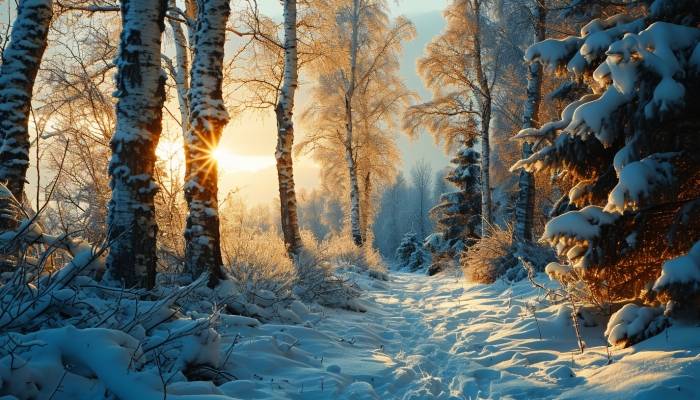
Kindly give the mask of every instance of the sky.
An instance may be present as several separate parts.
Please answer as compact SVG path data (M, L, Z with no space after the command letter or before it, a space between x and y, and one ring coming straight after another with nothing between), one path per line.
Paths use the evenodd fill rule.
M244 112L234 117L224 131L219 152L220 198L224 198L228 192L235 191L246 200L249 205L269 205L278 200L278 187L274 156L276 144L276 124L273 111L271 110ZM401 63L400 72L408 87L427 101L429 95L416 72L416 60L420 58L427 43L442 30L444 23L441 13L450 0L389 0L391 17L402 15L408 17L416 26L417 36L413 41L406 43ZM407 177L411 168L418 160L426 160L435 172L447 166L450 161L427 133L413 140L408 139L403 132L398 132L397 137L402 156L402 170ZM294 160L295 183L300 196L320 186L319 166L307 156L300 156ZM282 11L280 0L258 0L260 11L266 15L281 19ZM300 88L297 92L295 115L300 115L306 102L304 87L312 84L301 76ZM164 131L158 156L180 152L179 144L167 141ZM28 172L29 188L36 185L36 172L31 168ZM304 134L301 124L296 124L295 134L299 141ZM179 135L179 127L166 125L165 130L172 130L171 134ZM0 17L6 17L5 9L0 8ZM32 199L33 188L27 192ZM42 177L45 183L50 177ZM173 151L173 145L179 148Z
M278 196L277 178L273 155L276 144L276 127L273 109L262 112L247 112L238 116L229 124L222 139L222 161L220 167L220 191L226 193L231 190L236 190L252 204L269 204ZM428 94L416 72L416 60L422 55L425 45L443 29L443 22L441 12L447 4L448 0L390 0L392 16L404 15L413 21L416 26L417 38L406 44L402 59L400 72L409 87L426 99ZM427 161L436 172L448 165L448 159L443 153L440 147L435 145L432 137L426 135L410 141L403 132L399 132L399 145L402 155L402 169L407 175L412 165L421 159ZM320 186L319 167L308 156L295 159L294 169L296 186L299 192L308 191ZM282 11L279 0L259 0L258 4L262 13L272 16L281 16ZM297 95L297 115L301 114L305 101L304 87L312 82L302 82ZM244 171L239 168L241 162L227 162L226 159L236 158L241 161L248 160L254 167ZM304 135L301 129L295 129L295 135Z

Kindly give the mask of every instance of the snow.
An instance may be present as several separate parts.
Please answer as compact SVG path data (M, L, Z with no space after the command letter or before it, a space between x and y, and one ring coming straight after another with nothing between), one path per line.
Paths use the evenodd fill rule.
M661 275L654 284L653 290L659 291L674 284L692 284L697 288L700 283L700 242L696 242L687 255L681 256L664 262Z
M180 373L166 374L168 398L206 399L227 398L264 399L431 399L500 398L521 399L544 398L589 399L650 398L675 393L675 398L700 397L700 338L697 327L675 324L662 334L626 349L605 347L602 325L581 327L586 352L578 353L568 305L545 302L540 291L527 281L481 285L467 283L460 277L443 274L431 278L407 273L394 273L389 282L354 276L365 293L367 312L361 313L298 303L289 309L299 316L298 324L264 323L249 317L221 315L219 323L207 329L196 329L197 335L180 337L181 350L176 352L182 363L202 357L236 379L217 386L210 382L186 381ZM105 389L124 399L163 399L161 376L151 368L129 370L129 364L140 365L148 345L123 332L103 328L80 329L69 326L22 335L12 334L13 343L22 343L23 349L15 349L15 358L0 358L0 395L19 394L19 398L48 396L56 389L54 400L81 397L102 398ZM660 312L628 304L612 318L607 330L611 340L641 331L659 316ZM198 320L182 319L149 339L155 341L200 324ZM550 286L542 273L534 278ZM9 348L8 336L3 336L3 348Z
M623 213L629 209L635 210L642 201L651 196L653 192L658 189L667 188L675 182L672 162L673 158L678 157L678 153L658 153L638 161L632 162L623 167L619 173L619 182L609 194L608 201L604 211Z
M611 316L606 328L605 335L611 344L621 344L625 345L631 341L636 342L635 338L643 338L647 335L651 336L666 327L667 321L663 315L663 308L644 307L631 303L625 305L618 311Z

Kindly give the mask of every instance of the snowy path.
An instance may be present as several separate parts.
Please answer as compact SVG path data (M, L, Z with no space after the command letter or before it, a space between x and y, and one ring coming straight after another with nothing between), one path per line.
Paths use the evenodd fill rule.
M588 349L583 355L577 353L577 345L572 332L569 308L558 305L537 309L535 318L528 304L534 304L539 293L526 282L516 284L470 285L456 278L394 273L390 282L364 281L368 313L331 310L311 315L306 326L263 325L243 331L232 355L233 372L240 380L221 387L228 394L243 398L328 399L461 399L494 398L532 399L543 398L660 398L671 395L675 398L700 398L700 340L697 327L672 327L669 333L671 339L661 335L634 349L613 350L613 364L609 365L601 327L583 328ZM690 350L673 350L674 346Z

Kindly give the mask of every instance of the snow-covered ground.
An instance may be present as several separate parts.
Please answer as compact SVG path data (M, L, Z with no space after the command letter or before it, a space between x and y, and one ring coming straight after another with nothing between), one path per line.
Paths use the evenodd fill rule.
M223 348L237 338L226 369L239 379L220 388L227 395L247 399L466 399L486 398L535 399L541 398L682 399L700 398L700 327L675 325L664 333L629 349L605 348L603 336L604 326L582 327L586 348L583 354L579 353L568 306L546 304L540 292L525 281L511 285L501 282L491 285L471 285L458 278L446 276L430 277L404 273L393 273L389 282L363 280L368 311L364 313L323 309L306 315L307 323L295 326L267 324L236 329L222 342Z
M124 400L163 399L165 390L168 399L483 399L700 399L700 327L675 324L661 334L628 349L607 348L604 344L604 325L581 327L586 351L579 353L568 304L551 304L527 280L512 284L500 281L491 285L471 285L462 278L444 275L435 277L394 271L387 282L370 278L365 273L345 272L363 288L363 298L355 305L366 313L305 305L295 300L277 316L288 323L261 323L253 318L224 314L213 318L211 327L206 317L193 320L182 316L154 330L140 342L132 335L143 336L144 328L115 330L66 327L7 337L8 355L0 359L0 399L113 399L115 395ZM152 367L138 368L144 350L168 342L156 356L175 360L174 374ZM216 360L217 367L201 382L188 381L179 371L204 360ZM543 273L535 279L552 286ZM216 386L209 379L226 383ZM204 323L205 329L194 329Z

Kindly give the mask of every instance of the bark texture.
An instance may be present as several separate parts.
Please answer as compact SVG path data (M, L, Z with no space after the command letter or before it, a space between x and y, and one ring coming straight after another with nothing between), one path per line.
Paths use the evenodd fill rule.
M301 238L299 229L293 169L292 151L294 140L294 128L292 119L295 93L298 86L298 64L296 23L297 25L297 11L296 0L284 0L284 32L285 36L284 47L284 72L283 81L275 111L276 115L278 132L278 140L275 154L278 176L280 202L281 222L284 241L290 255L296 255L301 247Z
M13 25L9 44L3 51L0 69L0 137L0 182L4 182L14 197L21 200L28 168L30 146L28 123L34 84L47 43L47 36L52 16L52 0L22 0L18 2L17 15ZM16 228L17 218L1 218L0 223L0 231Z
M155 283L157 223L155 219L154 198L158 188L153 176L156 158L155 152L162 129L162 111L165 98L165 76L161 68L161 41L167 4L166 0L121 0L122 28L117 66L115 98L119 99L116 106L117 121L115 133L111 140L112 158L109 165L110 184L112 191L108 214L109 238L111 242L107 265L111 276L123 281L126 286L153 287Z
M182 26L182 22L176 19L178 15L172 11L170 14L173 18L169 18L168 22L173 33L175 52L174 78L178 97L178 104L181 117L181 123L183 134L187 134L189 122L189 99L188 101L189 85L190 57L187 38ZM176 0L169 0L169 6L171 9L177 7Z
M481 4L481 0L470 0L473 14L472 28L472 32L474 43L474 48L473 67L476 74L478 87L481 111L480 117L481 121L480 133L481 149L481 167L482 225L482 237L485 237L492 223L492 202L490 184L490 140L489 135L492 110L492 100L490 88L484 69L482 58L481 35L481 17L480 12ZM466 7L468 13L470 7Z
M189 130L185 142L186 171L185 196L188 206L187 226L185 231L186 247L186 268L195 278L205 271L210 271L209 287L216 286L220 279L226 279L222 267L218 202L218 166L211 153L218 146L223 130L229 119L222 96L224 46L225 42L226 23L230 12L229 2L225 0L198 0L197 5L197 18L194 33L194 54L191 75L191 85L189 93Z
M515 207L515 224L513 232L513 238L515 242L524 241L533 241L533 221L535 201L535 183L533 174L522 168L519 173L518 185L519 189ZM527 98L524 105L522 129L536 128L541 102L542 76L542 67L540 63L532 63L528 66L527 79ZM543 41L545 37L546 10L542 2L536 2L533 14L534 22L534 44ZM530 143L524 143L522 147L522 159L526 159L532 155L532 148Z
M350 69L349 76L346 83L345 102L346 132L345 142L346 152L346 160L348 165L350 184L350 214L351 232L355 245L359 247L363 245L364 241L362 234L360 213L360 198L356 155L354 150L353 131L353 110L352 106L357 80L357 56L359 44L360 14L360 0L353 0L353 5L351 25L352 27L350 47L349 51L350 59Z

